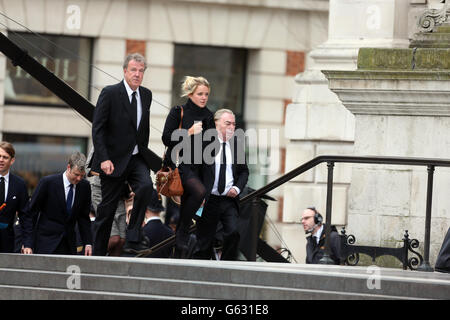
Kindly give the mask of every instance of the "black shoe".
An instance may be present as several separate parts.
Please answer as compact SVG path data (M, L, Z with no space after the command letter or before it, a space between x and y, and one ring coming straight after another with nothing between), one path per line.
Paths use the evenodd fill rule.
M175 248L174 255L175 258L183 259L187 259L191 258L197 247L197 240L195 234L190 234L187 243L184 244L178 243Z
M445 273L450 273L450 268L438 268L436 266L434 270L438 272Z
M130 241L126 240L122 251L127 253L131 253L135 254L140 252L141 251L149 249L149 242L147 237L143 237L143 239L139 242Z

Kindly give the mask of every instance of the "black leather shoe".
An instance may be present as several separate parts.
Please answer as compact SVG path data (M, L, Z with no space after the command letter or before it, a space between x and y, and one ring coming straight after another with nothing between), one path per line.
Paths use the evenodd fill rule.
M438 272L445 273L450 273L450 268L437 268L437 266L434 270Z
M178 243L175 248L174 257L176 258L183 259L187 259L191 258L193 254L196 249L197 241L196 237L194 234L190 234L188 240L186 244L182 244Z

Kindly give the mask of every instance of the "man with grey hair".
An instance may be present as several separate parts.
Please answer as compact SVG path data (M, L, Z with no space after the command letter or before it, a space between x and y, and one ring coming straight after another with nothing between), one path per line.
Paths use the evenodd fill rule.
M152 92L141 85L147 65L143 56L137 53L132 53L125 58L123 67L124 79L117 84L105 87L100 93L94 113L92 128L92 135L95 152L92 159L91 172L95 172L100 176L101 184L102 202L98 205L96 219L94 225L94 255L106 255L112 225L117 206L122 193L123 184L127 181L136 195L130 221L126 233L126 241L124 249L131 252L147 248L142 232L141 227L145 212L145 202L146 194L141 195L140 188L153 185L150 177L149 148L149 129L150 107L152 100Z
M29 254L35 253L44 254L76 254L76 239L75 226L78 222L81 239L85 248L85 255L92 255L92 238L89 214L91 203L91 191L89 182L83 179L85 174L86 162L86 156L79 152L74 152L69 158L65 172L44 177L39 182L25 210L22 221L24 253Z
M213 255L213 247L218 225L220 221L222 226L221 234L223 239L221 260L236 260L238 256L238 249L240 237L237 227L239 212L239 195L247 183L249 174L248 166L245 161L245 142L235 132L236 123L235 116L231 110L227 109L219 109L214 116L217 133L216 140L212 143L216 143L214 163L208 166L204 172L206 184L205 185L211 192L207 200L200 218L197 223L197 227L198 251L194 253L194 258L203 259L210 259Z

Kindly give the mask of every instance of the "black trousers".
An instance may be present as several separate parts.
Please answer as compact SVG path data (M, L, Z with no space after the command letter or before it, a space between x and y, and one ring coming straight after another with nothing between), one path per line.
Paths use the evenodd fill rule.
M114 216L117 208L118 202L123 194L123 186L126 181L129 183L135 195L131 216L126 235L128 241L135 242L141 241L142 237L142 230L141 226L145 216L145 209L153 191L153 185L150 176L150 172L143 158L139 154L132 157L124 173L119 177L112 177L102 174L100 175L101 180L102 200L97 209L97 215L94 224L94 238L93 255L102 256L106 255Z
M222 226L220 230L223 240L222 260L236 260L238 252L239 239L240 239L237 229L238 217L238 205L236 199L224 196L219 196L211 195L205 205L201 218L197 222L197 236L199 251L195 257L202 259L208 259L211 257L214 241L216 237L218 225L220 221Z
M14 232L12 227L9 227L4 229L0 229L0 253L12 253L14 252L15 240Z
M64 236L57 247L53 253L54 254L67 255L71 255L72 253L66 236Z

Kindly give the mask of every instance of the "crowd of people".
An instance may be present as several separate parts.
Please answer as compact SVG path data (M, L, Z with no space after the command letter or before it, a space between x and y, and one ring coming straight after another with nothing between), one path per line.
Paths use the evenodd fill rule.
M149 252L148 257L162 257L237 260L240 236L237 230L239 213L239 195L247 184L249 172L245 159L245 143L236 133L236 120L232 110L223 108L213 113L207 105L211 89L209 82L203 77L186 76L181 86L181 97L187 98L185 104L171 108L166 119L161 140L166 147L164 165L173 169L178 168L184 191L178 202L168 197L165 209L153 185L150 173L151 153L149 149L150 106L152 102L152 92L141 85L148 64L142 55L135 53L127 56L123 64L124 80L114 85L106 86L101 92L96 105L92 126L93 148L87 158L80 151L71 154L64 172L42 178L30 198L24 180L10 171L16 157L13 145L8 142L0 142L0 253L19 252L26 254L78 254L104 256L136 255L175 235L175 245L155 252ZM308 234L306 263L319 263L325 253L325 236L323 218L314 207L304 209L301 220L305 233ZM340 240L335 228L331 228L328 255L335 264L341 263ZM448 236L438 259L440 270L448 268ZM217 232L219 224L222 242L217 246ZM193 222L197 227L195 233L190 232ZM160 214L166 211L164 224Z
M4 141L0 146L0 200L3 194L5 200L0 210L0 252L12 252L19 246L22 253L106 255L117 256L142 252L175 234L175 245L171 248L157 252L149 256L210 259L217 256L215 250L215 235L219 222L222 227L222 259L237 259L239 236L237 229L239 209L238 198L248 179L249 172L243 155L243 143L234 134L236 125L234 113L228 109L220 109L214 114L207 106L211 86L206 78L186 76L181 86L182 96L187 100L185 104L173 107L167 117L161 139L167 148L163 164L173 168L178 167L184 191L178 203L168 199L166 213L164 224L160 215L165 209L153 185L150 173L149 127L152 92L141 85L147 65L144 57L138 53L127 55L123 65L124 79L117 84L105 87L101 92L96 105L92 126L93 149L87 157L78 151L70 154L65 172L43 177L30 198L23 179L9 172L15 158L14 146ZM198 151L202 155L209 146L209 157L198 157ZM194 234L190 229L195 220L198 228ZM20 228L13 226L17 216ZM184 148L177 148L182 143Z

